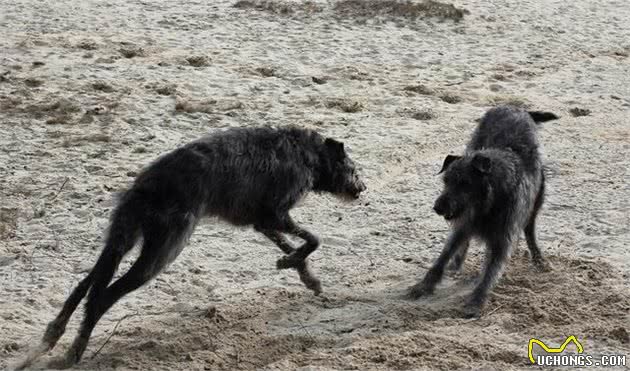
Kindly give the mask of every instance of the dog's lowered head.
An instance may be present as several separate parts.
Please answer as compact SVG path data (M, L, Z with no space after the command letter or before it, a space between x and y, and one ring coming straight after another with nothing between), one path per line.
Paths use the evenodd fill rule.
M492 150L475 151L475 152L465 156L448 155L445 159L442 168L444 187L442 192L435 202L433 208L436 213L449 221L460 219L463 215L472 214L477 215L489 210L493 203L493 192L491 184L487 179L496 171L500 171L499 167L503 165Z
M315 186L315 191L326 191L345 200L353 200L359 198L360 194L366 190L366 186L359 176L354 162L348 155L345 150L343 143L331 138L326 138L324 144L324 152L322 156L324 158L322 162L319 174L319 178Z

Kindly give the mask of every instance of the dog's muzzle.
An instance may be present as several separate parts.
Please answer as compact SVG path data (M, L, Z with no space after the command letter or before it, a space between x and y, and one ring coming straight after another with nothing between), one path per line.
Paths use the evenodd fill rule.
M441 197L439 197L436 201L433 208L435 212L439 215L444 217L445 220L450 220L454 218L455 214L447 198Z

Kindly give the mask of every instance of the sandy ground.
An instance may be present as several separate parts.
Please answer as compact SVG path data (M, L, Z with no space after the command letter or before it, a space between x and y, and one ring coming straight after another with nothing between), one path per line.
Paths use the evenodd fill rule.
M450 369L510 370L528 369L527 342L533 336L556 346L569 335L578 336L588 353L630 353L630 188L630 57L630 6L626 0L459 0L454 4L469 11L461 22L394 16L364 17L335 13L333 3L317 2L314 9L294 4L285 13L233 7L234 1L1 0L0 9L0 369L19 358L40 337L73 286L89 269L100 249L115 193L130 184L137 170L162 153L203 134L235 126L298 124L344 140L362 169L369 190L361 201L346 204L329 197L312 195L293 215L323 238L323 246L312 257L312 265L322 279L325 293L317 298L301 286L295 272L274 270L280 251L258 234L210 221L200 226L180 258L150 285L124 298L100 321L79 369L331 370ZM522 240L480 320L459 319L457 311L481 264L482 247L475 245L462 275L450 274L433 297L412 302L399 298L405 288L421 277L442 248L448 226L430 208L441 187L437 173L445 154L461 152L478 118L490 105L508 101L555 112L563 119L544 124L540 134L548 167L548 197L539 220L539 239L554 268L550 273L536 273L528 262ZM80 317L76 316L53 354L59 355L71 341Z

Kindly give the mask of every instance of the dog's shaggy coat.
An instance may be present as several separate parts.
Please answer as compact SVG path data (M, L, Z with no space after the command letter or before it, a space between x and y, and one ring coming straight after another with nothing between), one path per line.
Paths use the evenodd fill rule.
M487 298L488 293L500 275L511 248L523 229L533 262L541 269L545 264L536 240L535 221L544 199L545 181L537 136L537 123L559 118L553 114L545 112L529 112L510 106L501 106L489 110L481 120L470 141L463 156L447 155L442 166L444 189L434 204L434 211L452 223L452 229L442 253L421 282L410 288L408 295L415 298L432 293L437 283L441 280L447 263L452 260L451 267L458 271L465 259L470 239L475 236L485 242L487 251L484 273L465 306L465 316L477 316Z
M320 244L318 237L296 224L288 213L309 191L333 193L348 199L357 198L366 187L356 173L354 162L346 154L343 143L324 137L313 131L292 127L276 129L265 127L232 129L194 141L159 158L138 175L131 188L124 193L112 215L105 246L94 267L72 292L58 315L48 326L39 347L31 352L18 368L26 367L41 354L53 348L64 332L68 321L83 297L88 296L84 318L76 338L64 357L51 363L48 367L67 368L80 360L94 327L104 313L120 298L143 285L153 278L180 254L199 220L208 216L218 217L234 225L251 226L272 240L286 255L277 262L278 269L293 268L297 270L303 283L317 294L321 293L321 283L309 269L306 259ZM140 256L122 277L110 284L116 270L122 259L142 239ZM295 248L282 233L294 235L306 241L301 247Z

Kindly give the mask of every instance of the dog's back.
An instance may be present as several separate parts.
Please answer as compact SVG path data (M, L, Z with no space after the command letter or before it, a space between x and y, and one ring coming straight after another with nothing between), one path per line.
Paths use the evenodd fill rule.
M212 134L181 147L161 157L141 172L130 191L140 198L156 212L179 210L179 211L219 216L236 225L246 225L259 216L252 213L263 203L272 204L288 194L303 192L312 188L314 168L316 164L319 146L323 145L324 138L310 130L293 127L274 128L268 127L253 128L236 128Z
M532 117L527 111L511 106L501 106L489 110L483 117L479 125L473 134L472 138L467 147L467 152L485 149L494 149L510 151L517 155L523 163L525 169L532 171L537 171L540 167L539 153L538 152L539 145L536 132L537 132L536 123Z
M211 135L176 149L160 157L140 173L131 187L123 194L113 214L105 246L95 265L72 291L55 319L49 323L40 344L32 349L15 368L22 369L53 348L65 331L67 323L83 298L87 296L85 315L78 334L64 357L52 360L48 366L55 368L68 368L81 359L93 330L102 315L122 297L139 288L155 277L181 253L199 220L205 216L219 217L235 225L250 225L277 245L285 255L275 263L278 269L296 268L302 282L317 295L322 292L320 280L310 271L306 258L320 246L320 239L294 221L288 213L307 192L325 192L356 200L366 188L356 172L356 167L345 151L343 143L320 135L311 130L292 127L275 128L265 127L232 129ZM143 241L140 253L126 273L111 283L122 260L139 241ZM285 233L305 241L301 246L295 247Z
M515 241L524 232L533 263L544 269L544 259L536 241L535 220L544 200L545 182L536 131L536 123L557 119L557 115L547 112L530 112L509 106L501 106L489 110L480 121L463 156L447 155L442 166L444 189L434 204L434 210L448 220L454 221L450 235L442 252L423 280L410 288L409 296L415 298L432 293L443 274L447 263L451 260L456 270L463 264L471 237L478 237L487 244L487 256L484 272L468 300L465 309L465 316L478 315L490 291L499 277Z

